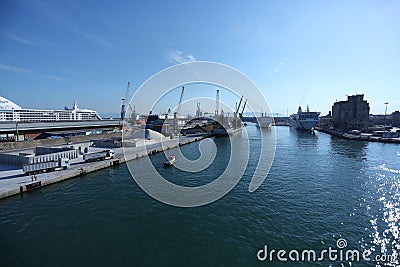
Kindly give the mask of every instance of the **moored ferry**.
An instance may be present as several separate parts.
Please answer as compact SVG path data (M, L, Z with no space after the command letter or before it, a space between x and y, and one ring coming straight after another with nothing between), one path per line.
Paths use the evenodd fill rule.
M271 127L271 126L273 122L273 117L271 116L267 116L263 114L262 115L262 116L257 118L257 126L260 128L267 128Z
M300 105L297 113L291 115L289 120L291 128L292 127L293 127L298 130L302 130L309 131L313 129L319 122L319 118L320 112L313 112L309 111L309 107L307 105L307 109L304 113Z

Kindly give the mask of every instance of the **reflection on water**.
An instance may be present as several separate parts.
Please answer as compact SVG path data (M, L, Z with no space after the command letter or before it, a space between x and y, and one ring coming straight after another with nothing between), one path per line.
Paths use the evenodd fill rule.
M399 257L398 252L400 248L399 230L400 218L400 177L399 160L396 156L395 146L388 146L383 144L386 153L371 158L371 164L369 165L372 175L370 175L368 180L363 187L366 192L365 198L362 199L362 205L366 207L368 217L369 217L370 226L365 229L368 236L361 240L361 247L373 253L372 255L391 255L393 262L383 263L377 263L377 266L399 266ZM376 146L382 146L382 144L376 144Z
M290 127L290 134L297 137L296 140L297 141L296 144L297 147L316 147L318 144L318 135L311 131L303 131L297 130L292 127Z
M366 154L366 150L368 147L369 143L368 142L358 141L354 141L333 137L330 139L330 143L331 153L334 154L342 155L349 158L354 158L363 159L364 161Z

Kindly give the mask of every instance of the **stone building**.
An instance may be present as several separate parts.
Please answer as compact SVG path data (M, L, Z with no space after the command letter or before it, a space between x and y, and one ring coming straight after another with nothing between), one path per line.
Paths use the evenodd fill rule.
M369 105L367 101L363 99L365 95L362 94L358 95L348 96L347 101L343 101L335 102L332 108L332 125L336 128L343 130L359 130L367 128L369 125L369 113L370 109Z
M400 111L396 111L391 114L392 120L392 126L396 127L400 127Z

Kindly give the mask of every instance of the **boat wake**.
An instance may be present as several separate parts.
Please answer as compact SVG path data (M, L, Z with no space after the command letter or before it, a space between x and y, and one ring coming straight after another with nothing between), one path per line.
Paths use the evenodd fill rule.
M383 165L378 165L380 166L376 167L376 169L381 170L392 173L396 174L400 174L400 170L394 169L393 169L386 167L386 164L381 164Z

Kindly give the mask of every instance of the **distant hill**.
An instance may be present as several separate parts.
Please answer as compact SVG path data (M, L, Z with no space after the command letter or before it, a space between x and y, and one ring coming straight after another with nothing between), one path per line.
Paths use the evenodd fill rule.
M250 112L247 112L243 113L243 116L246 117L252 117L256 116L257 117L261 116L261 112L256 112L254 113ZM286 115L278 113L272 113L272 116L275 117L286 117Z
M100 118L112 118L119 119L121 115L120 114L115 112L110 112L112 113L100 113L98 114L102 117Z

